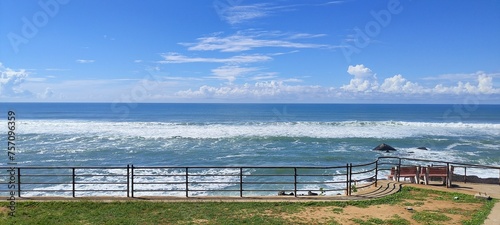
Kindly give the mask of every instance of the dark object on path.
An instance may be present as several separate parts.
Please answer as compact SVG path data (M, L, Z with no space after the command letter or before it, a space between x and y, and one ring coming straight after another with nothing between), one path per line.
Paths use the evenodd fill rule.
M428 148L426 147L417 147L417 149L424 150L428 150Z
M391 146L384 143L382 144L381 144L374 148L373 150L385 151L387 152L392 151L396 151L396 149Z
M308 191L308 195L311 196L315 196L319 194L317 193L315 193L311 191Z
M294 195L294 192L292 192L288 194L284 191L279 191L278 194L278 196L291 195L289 196Z

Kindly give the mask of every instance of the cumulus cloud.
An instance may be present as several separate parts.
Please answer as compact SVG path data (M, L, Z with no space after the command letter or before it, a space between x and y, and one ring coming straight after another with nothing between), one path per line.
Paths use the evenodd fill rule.
M441 84L436 85L433 89L433 92L441 94L496 94L500 94L500 89L493 87L493 77L484 73L478 73L476 80L476 84L468 82L464 83L465 82L458 82L456 86L445 86Z
M44 92L45 93L40 94L39 97L39 98L43 99L47 99L53 97L54 95L54 93L52 89L50 88L46 88Z
M429 91L416 83L411 82L406 80L402 75L399 74L389 78L386 78L382 84L379 88L379 91L385 93L401 93L414 94L419 93L421 94Z
M290 85L283 81L263 81L261 82L257 82L253 84L246 83L242 85L229 85L218 87L209 86L205 85L196 90L190 90L176 92L176 96L183 98L211 98L228 99L243 98L251 100L254 99L296 99L294 100L306 99L312 96L322 96L324 97L329 95L329 90L320 86L308 85Z
M351 82L347 85L344 85L340 88L346 91L357 92L370 92L377 89L378 85L376 74L373 73L372 70L366 67L362 64L361 64L353 66L349 65L347 72L351 75L355 77L349 81Z
M372 70L366 67L362 64L361 64L354 66L350 65L348 68L347 72L352 75L356 78L370 78L374 76Z
M350 75L354 76L347 85L343 85L340 89L347 92L360 93L402 94L410 95L409 94L423 95L428 94L452 94L456 95L465 94L496 94L500 93L500 90L494 87L493 78L494 74L487 74L481 71L465 76L464 74L460 74L458 78L465 78L469 79L474 78L476 82L466 82L460 81L455 85L449 85L439 84L434 87L425 87L415 82L409 81L400 74L384 79L383 83L379 85L376 75L372 70L362 64L353 66L349 66L347 71ZM450 74L436 76L436 79L452 79ZM429 80L429 78L424 78L424 80Z
M24 69L16 70L4 67L2 63L0 63L0 74L1 72L0 81L0 96L11 97L23 97L30 96L33 94L30 92L22 89L21 86L22 83L25 82L29 75Z

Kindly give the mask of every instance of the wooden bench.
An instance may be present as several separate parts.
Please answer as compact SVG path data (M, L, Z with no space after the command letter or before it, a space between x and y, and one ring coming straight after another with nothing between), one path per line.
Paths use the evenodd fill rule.
M400 167L398 166L396 167L391 169L391 173L392 174L388 175L388 179L396 180L399 181L401 177L407 179L405 178L410 178L410 182L414 183L418 183L419 178L418 167L416 166L404 166Z
M444 166L429 166L425 167L422 167L421 171L420 172L419 178L423 178L422 179L425 183L427 185L429 184L429 180L433 177L440 177L443 183L443 184L447 185L447 187L451 186L451 176L453 173L453 165L452 167L451 165L449 170L448 167Z

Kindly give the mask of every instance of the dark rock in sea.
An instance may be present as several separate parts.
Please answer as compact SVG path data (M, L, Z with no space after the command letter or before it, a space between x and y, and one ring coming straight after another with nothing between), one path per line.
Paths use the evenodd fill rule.
M384 143L382 144L381 144L374 148L373 150L386 151L396 151L396 149L391 146Z
M424 150L429 150L427 149L429 148L425 147L421 146L423 147L417 147L417 149Z

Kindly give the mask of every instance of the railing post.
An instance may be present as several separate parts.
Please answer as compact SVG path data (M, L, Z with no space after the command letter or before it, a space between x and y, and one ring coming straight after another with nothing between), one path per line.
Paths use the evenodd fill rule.
M297 191L297 169L298 168L294 167L294 196L296 197L298 196Z
M188 186L189 188L189 183L188 178L189 180L188 173L188 169L190 168L186 167L185 180L186 181L185 184L185 190L186 188L185 192L186 190L185 196L188 197L189 197L189 190Z
M375 164L375 187L377 187L378 183L378 158Z
M467 181L467 167L464 166L464 176L463 180L464 178L464 183L468 182Z
M349 188L350 186L349 191L349 196L353 195L352 194L352 163L350 163L349 170Z
M401 162L401 158L398 158L398 165L396 171L397 177L397 181L400 182L400 176Z
M134 198L134 167L132 163L131 168L131 172L130 170L131 176L130 175L131 182L131 197Z
M243 197L243 177L242 172L243 174L243 169L244 168L240 167L240 174L239 172L240 177L240 181L239 186L240 184L240 197Z
M75 185L76 187L75 183L76 181L75 169L73 166L72 171L72 197L75 198Z
M18 178L17 176L18 180L17 178L18 188L18 196L20 199L21 195L21 176L20 169L18 166L17 170L17 174Z
M349 183L350 185L349 178L349 164L346 164L346 195L349 196L350 194L349 195L350 191L350 187Z
M126 179L127 177L126 181L127 179L127 188L126 186L127 197L130 197L130 166L131 165L127 164Z
M447 167L446 165L446 170L447 178L445 180L446 184L446 188L449 188L451 185L451 173L450 175L451 171L450 164L448 163L446 163Z

